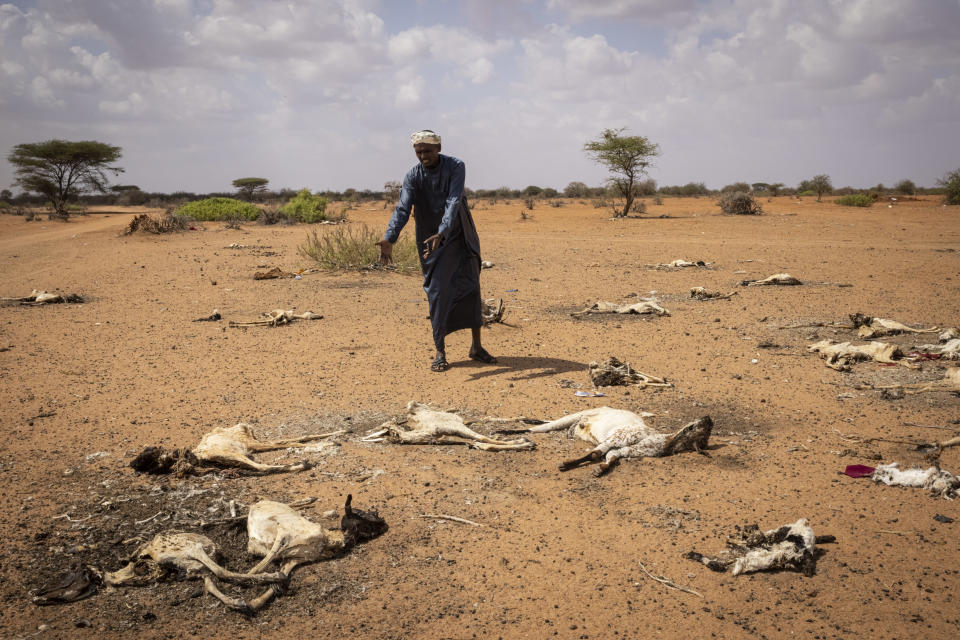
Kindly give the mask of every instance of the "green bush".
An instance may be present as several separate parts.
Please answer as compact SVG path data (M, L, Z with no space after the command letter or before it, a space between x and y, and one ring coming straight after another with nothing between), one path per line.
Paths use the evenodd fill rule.
M326 213L327 199L319 195L313 195L310 190L305 188L300 191L285 205L281 209L282 212L292 219L300 222L313 223L324 221L328 219Z
M247 220L252 221L259 217L260 209L252 204L231 198L215 197L186 203L180 206L174 211L174 215L185 216L198 221Z
M876 201L870 195L858 193L841 196L835 200L835 204L845 206L870 207Z
M762 207L750 193L742 192L729 192L721 195L717 203L725 214L742 215L758 215L762 213Z
M949 205L960 205L960 168L948 173L936 183L943 188L944 199L943 203Z
M379 248L376 243L382 239L382 235L365 225L339 225L322 234L315 230L308 234L306 242L299 247L300 254L317 262L320 268L333 271L379 268ZM393 264L389 268L406 273L419 272L420 268L416 244L409 233L404 233L393 247Z

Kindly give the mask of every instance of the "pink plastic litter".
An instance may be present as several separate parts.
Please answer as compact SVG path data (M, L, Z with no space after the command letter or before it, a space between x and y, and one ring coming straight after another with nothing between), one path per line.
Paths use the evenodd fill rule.
M863 465L848 465L844 472L848 477L857 478L866 477L872 475L876 468L864 465Z

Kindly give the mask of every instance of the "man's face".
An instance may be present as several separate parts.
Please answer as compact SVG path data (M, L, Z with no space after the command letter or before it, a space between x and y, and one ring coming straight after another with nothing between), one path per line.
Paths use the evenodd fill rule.
M426 168L435 168L439 163L439 158L441 147L439 144L417 143L414 147L415 154L422 165Z

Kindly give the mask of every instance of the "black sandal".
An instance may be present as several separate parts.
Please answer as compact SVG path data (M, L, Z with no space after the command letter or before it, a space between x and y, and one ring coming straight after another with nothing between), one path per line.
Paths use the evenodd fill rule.
M484 349L480 348L479 350L475 352L471 351L469 355L470 359L481 362L487 364L495 364L498 362L497 359Z
M443 372L448 370L450 366L444 355L438 355L435 359L431 365L431 371L438 372Z

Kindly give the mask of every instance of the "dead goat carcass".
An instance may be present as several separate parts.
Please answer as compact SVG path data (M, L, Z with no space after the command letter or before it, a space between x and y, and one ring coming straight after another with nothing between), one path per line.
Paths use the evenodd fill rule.
M960 360L960 338L955 338L946 341L940 344L927 344L915 346L913 350L922 355L928 354L940 357L937 359L954 360Z
M912 488L921 488L929 491L931 496L947 499L954 499L960 491L960 478L936 466L924 470L916 468L900 470L897 461L887 465L879 465L870 477L875 482L881 482L889 486L898 486Z
M322 319L324 316L309 311L299 314L295 313L291 310L276 309L260 314L265 318L261 320L242 322L230 321L228 326L235 327L262 326L268 326L275 327L289 324L298 319L307 320L315 320Z
M603 301L599 301L586 308L579 312L569 314L575 317L592 314L632 314L670 316L670 312L658 304L655 300L650 299L646 299L632 304L619 304Z
M594 387L611 386L637 386L641 388L652 387L673 387L673 385L662 378L645 374L634 370L629 363L620 361L617 357L610 356L604 364L594 361L589 364L589 374Z
M700 260L695 260L691 261L682 259L677 259L668 263L648 264L647 267L651 269L664 270L672 270L696 267L699 268L707 268L711 263Z
M234 468L259 474L302 471L311 468L309 461L290 464L266 464L257 462L250 456L255 453L284 449L314 441L327 439L347 433L343 430L322 434L311 434L293 438L269 441L255 439L249 424L239 423L231 427L218 427L203 436L200 443L192 450L166 450L161 447L146 447L129 465L137 471L156 474L175 472L179 477L190 474L202 474L209 471L200 467Z
M710 300L729 299L738 294L736 291L730 293L714 292L708 291L706 288L697 286L690 289L690 298L703 301L706 300Z
M407 413L403 416L383 423L378 430L364 437L363 442L379 442L384 440L397 444L417 444L438 445L461 444L474 448L489 451L512 450L527 450L535 448L535 444L523 438L508 440L500 440L488 437L474 431L467 426L462 417L454 413L434 409L427 405L412 400L407 406Z
M46 304L73 303L84 303L85 299L80 294L66 294L50 293L46 291L33 289L29 296L8 298L0 298L0 303L8 305L13 304L18 304L26 306L34 306Z
M815 536L806 519L802 518L795 522L762 533L756 524L742 528L738 527L738 534L727 541L728 549L719 557L711 558L695 551L687 552L684 557L701 563L714 571L723 572L732 566L733 575L767 570L788 569L798 571L807 576L814 576L817 554L816 544L835 542L834 536Z
M862 339L869 339L906 333L934 333L940 330L936 327L928 329L919 329L913 328L893 320L882 318L876 318L860 313L854 313L849 316L854 327L858 332L858 336Z
M688 424L673 434L660 433L646 425L642 416L629 411L610 408L604 406L575 413L522 431L526 433L541 433L553 431L568 430L571 436L595 444L594 448L582 457L564 461L559 464L559 470L566 471L585 463L603 460L593 472L597 477L610 470L621 458L658 457L668 456L681 451L692 450L699 452L707 447L714 423L707 415Z
M756 280L744 280L740 282L741 286L794 286L803 284L798 279L786 273L779 273L767 277L767 278Z
M897 345L880 342L870 342L860 345L856 345L849 342L838 342L831 340L822 340L807 347L808 351L819 353L825 359L827 367L840 371L849 371L852 364L859 361L872 360L880 363L895 364L915 369L920 367L905 359L902 351Z
M219 565L214 559L219 553L217 546L209 539L200 534L185 532L166 532L157 535L154 539L137 549L126 566L118 570L103 575L103 585L110 587L145 586L154 583L170 573L184 575L189 579L202 578L206 591L234 610L249 612L251 608L244 600L227 596L220 591L213 578L246 586L286 583L287 575L281 572L241 574L230 571Z
M334 557L360 542L368 540L385 532L389 526L377 513L351 509L352 495L348 495L345 505L345 514L341 521L340 530L329 530L308 520L288 505L272 501L260 501L251 506L247 520L248 542L247 552L253 555L263 556L262 560L249 571L252 575L263 570L276 560L284 562L280 571L287 576L299 565ZM250 611L258 611L280 592L281 585L273 585L261 595L249 602Z

